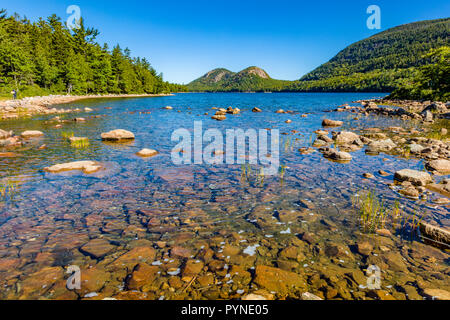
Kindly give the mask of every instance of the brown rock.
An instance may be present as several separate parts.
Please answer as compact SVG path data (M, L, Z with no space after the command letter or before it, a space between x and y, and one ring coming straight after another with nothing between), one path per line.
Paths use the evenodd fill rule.
M338 127L343 125L343 122L341 121L336 121L328 119L324 119L322 123L322 126L325 127Z
M130 290L138 290L144 286L152 283L156 279L159 268L156 266L151 266L145 263L139 263L135 268L131 276L128 281L127 285Z
M103 257L114 249L115 249L115 246L111 245L108 241L103 239L98 238L90 241L79 249L84 253L89 255L96 259L102 258Z
M306 284L304 279L299 274L267 266L257 266L255 271L255 275L254 283L263 288L267 289L267 290L276 292L280 294L286 294L290 292L293 288L304 289L306 288Z

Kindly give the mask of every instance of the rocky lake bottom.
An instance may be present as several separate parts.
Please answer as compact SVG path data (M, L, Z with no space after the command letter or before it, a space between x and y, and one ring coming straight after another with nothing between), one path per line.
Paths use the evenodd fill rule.
M0 158L0 299L256 299L394 299L399 300L450 299L450 257L448 248L424 243L418 228L424 222L449 230L450 222L448 194L406 182L394 183L395 172L406 169L427 173L429 159L448 159L448 133L443 133L443 142L428 141L424 136L436 129L432 124L375 114L358 114L350 112L326 112L346 104L361 106L356 100L376 98L381 94L191 94L152 98L84 100L60 106L66 108L89 108L76 114L34 116L30 118L3 121L0 128L18 135L27 130L43 132L43 136L26 138L20 146L2 151ZM171 141L171 133L180 127L193 131L194 121L202 121L204 128L217 128L223 131L230 128L280 130L280 172L274 176L262 176L258 165L220 164L173 165L170 152L176 143ZM90 159L101 164L102 169L94 172L70 171L59 173L45 172L44 168L57 164ZM317 131L326 129L334 142L322 140L319 144L351 153L351 160L335 161L323 156L330 150L319 150ZM126 143L102 142L101 133L124 128L134 133L135 139ZM81 273L81 289L67 289L67 266L79 266ZM340 147L331 131L354 133L371 141L358 145L356 138ZM411 138L425 149L429 143L437 143L437 150L428 160L411 150ZM397 146L408 144L407 153L401 153L397 147L373 151L375 142L388 139ZM241 109L238 114L227 114L224 122L211 119L217 109L230 107ZM372 265L380 271L379 286L371 289L369 280ZM157 149L157 155L145 159L135 154L143 148ZM68 137L86 137L89 143L77 147L66 141ZM342 121L344 125L334 128L322 128L323 119ZM432 173L433 184L447 183L448 175ZM439 127L449 127L449 120L438 120ZM366 215L368 205L377 215ZM256 106L262 112L251 112Z

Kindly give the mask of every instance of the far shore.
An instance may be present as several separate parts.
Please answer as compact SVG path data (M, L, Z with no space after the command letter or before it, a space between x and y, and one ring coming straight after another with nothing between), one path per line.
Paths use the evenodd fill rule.
M92 99L103 99L126 98L135 98L158 97L171 96L174 94L170 93L171 94L118 94L96 95L83 95L79 96L71 95L56 95L29 97L13 100L6 100L0 101L0 110L1 118L6 119L13 119L22 116L29 116L39 114L52 114L73 112L72 109L63 110L65 109L48 108L51 106L65 104L81 100Z

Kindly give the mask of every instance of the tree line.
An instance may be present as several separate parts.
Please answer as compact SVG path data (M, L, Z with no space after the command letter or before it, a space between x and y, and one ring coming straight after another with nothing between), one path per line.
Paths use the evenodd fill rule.
M171 83L164 81L162 73L158 73L146 58L132 57L129 48L122 49L118 44L110 49L107 44L101 45L95 41L99 34L98 29L85 27L83 19L80 23L80 27L70 31L57 15L52 15L45 20L41 18L37 22L32 22L25 17L20 17L17 13L9 16L3 8L0 12L0 94L5 95L14 90L19 91L19 97L52 94L151 94L188 91L185 86Z

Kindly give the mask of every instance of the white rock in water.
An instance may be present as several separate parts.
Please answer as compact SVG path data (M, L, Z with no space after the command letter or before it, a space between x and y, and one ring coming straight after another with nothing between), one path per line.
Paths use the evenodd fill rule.
M301 297L303 301L304 300L323 300L323 299L311 293L307 292L306 292L304 293L303 293Z
M129 131L121 129L117 129L106 133L102 133L100 137L104 140L115 140L113 141L122 140L126 140L135 139L135 137L133 133Z
M82 171L87 174L96 172L102 168L100 164L93 161L76 161L78 162L74 162L61 164L52 165L54 166L44 168L45 171L53 173L60 173L58 172L77 170Z
M143 149L137 153L135 154L142 157L152 157L158 154L159 152L155 150L151 149Z
M266 300L268 299L260 295L254 294L249 294L245 296L241 299L243 300L254 301L259 301Z
M257 245L249 246L247 248L243 250L243 253L247 254L251 256L252 256L256 253L256 249L261 246L259 244L255 244Z
M92 109L87 107L83 110L86 112L91 112L94 110Z
M37 137L43 136L44 134L43 132L35 130L36 131L32 131L28 130L30 131L25 131L20 135L24 138Z

